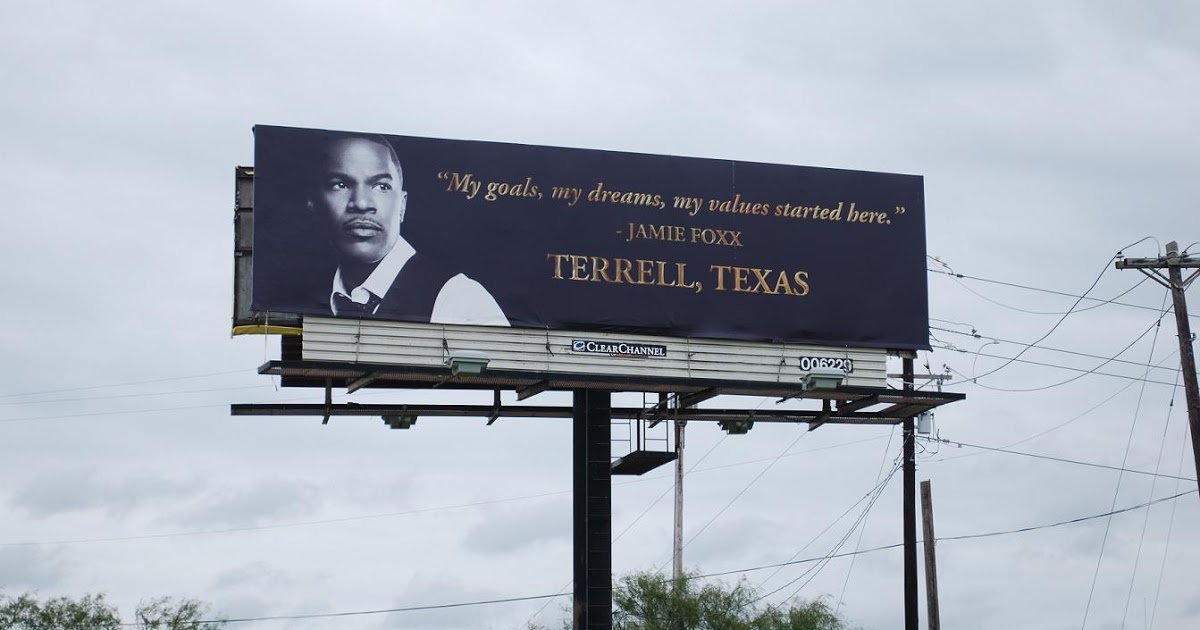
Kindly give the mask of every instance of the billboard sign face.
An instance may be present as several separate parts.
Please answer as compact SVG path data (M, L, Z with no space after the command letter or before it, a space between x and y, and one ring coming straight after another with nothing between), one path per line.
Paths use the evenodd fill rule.
M592 150L256 126L253 310L438 324L460 324L897 349L928 349L923 180L918 176Z

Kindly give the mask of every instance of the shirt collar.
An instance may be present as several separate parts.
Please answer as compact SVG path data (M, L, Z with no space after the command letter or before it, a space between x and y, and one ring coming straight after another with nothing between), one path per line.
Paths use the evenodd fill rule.
M333 298L335 294L340 294L359 304L367 304L373 296L381 300L390 288L405 263L415 254L415 250L402 237L398 237L392 248L378 264L368 277L358 286L351 289L346 289L340 265L333 278L330 300L331 311L336 315L337 313Z

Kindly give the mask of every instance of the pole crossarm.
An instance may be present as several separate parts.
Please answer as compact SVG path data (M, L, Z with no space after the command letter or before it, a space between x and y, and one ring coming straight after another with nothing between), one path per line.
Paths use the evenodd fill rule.
M1200 268L1200 258L1193 257L1189 255L1183 255L1173 260L1169 257L1126 259L1116 261L1115 266L1118 269L1161 269L1174 267L1179 268Z

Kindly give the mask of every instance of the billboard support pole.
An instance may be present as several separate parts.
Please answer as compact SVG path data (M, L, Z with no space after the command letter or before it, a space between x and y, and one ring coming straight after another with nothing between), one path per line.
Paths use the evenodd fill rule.
M917 536L916 514L915 453L914 417L908 417L903 420L903 494L904 592L905 630L919 630L917 558L916 540ZM908 391L914 390L914 360L907 357L903 359L903 390Z
M573 392L573 472L574 590L573 625L576 630L612 629L611 516L611 392L594 389L580 389Z

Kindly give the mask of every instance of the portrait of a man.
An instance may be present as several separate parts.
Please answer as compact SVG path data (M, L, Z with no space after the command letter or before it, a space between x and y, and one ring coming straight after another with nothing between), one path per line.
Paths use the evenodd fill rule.
M305 201L320 232L325 235L338 263L329 285L329 309L334 316L367 317L423 322L506 326L510 324L492 295L479 283L458 272L452 260L434 259L417 252L401 234L409 199L405 189L403 168L394 148L383 136L345 135L331 137L318 152Z

